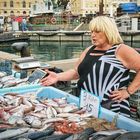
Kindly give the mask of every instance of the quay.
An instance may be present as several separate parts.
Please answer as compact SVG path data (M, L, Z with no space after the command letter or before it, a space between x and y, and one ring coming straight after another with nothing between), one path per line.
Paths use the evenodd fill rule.
M12 54L5 52L0 51L0 60L10 60L15 59L20 57L20 56Z
M90 31L65 31L61 30L56 31L50 30L51 31L47 30L49 31L22 31L24 32L20 31L15 31L14 35L19 36L22 34L28 34L30 36L30 40L33 41L56 41L60 42L67 41L89 41L91 40ZM140 30L135 31L131 30L125 32L124 31L120 31L120 33L124 41L129 41L133 42L134 41L139 42L140 34Z
M13 33L17 36L20 36L22 34L28 34L30 36L30 40L34 41L38 40L36 41L57 41L61 42L66 41L90 41L90 31L62 31L64 30L57 31L49 30L51 31L47 30L49 31L22 31L24 32L20 31L15 31L15 33Z
M79 58L75 58L73 59L59 60L54 61L50 61L46 62L48 64L52 67L57 67L64 70L65 71L69 69L74 67L76 63L76 62L78 59ZM10 60L18 58L20 58L20 56L13 54L8 53L0 51L0 60Z

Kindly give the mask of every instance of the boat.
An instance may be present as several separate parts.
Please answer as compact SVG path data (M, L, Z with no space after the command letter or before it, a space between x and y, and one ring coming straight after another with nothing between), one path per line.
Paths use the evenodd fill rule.
M55 31L45 31L43 32L38 32L37 34L40 36L47 36L45 37L49 36L53 36L57 34L59 32Z
M14 32L1 32L0 35L0 43L8 42L17 41L28 41L30 39L29 35L25 34L24 33L19 35L15 35Z
M84 35L85 33L85 31L64 31L62 32L66 35L68 35L71 36L69 35L75 36Z
M132 30L128 31L122 32L120 30L120 32L122 35L127 36L131 36L140 35L140 31L139 30L135 31L130 31Z

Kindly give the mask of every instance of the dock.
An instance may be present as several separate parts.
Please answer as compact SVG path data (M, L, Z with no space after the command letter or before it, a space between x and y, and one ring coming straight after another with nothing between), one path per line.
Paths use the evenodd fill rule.
M78 59L79 58L75 58L73 59L67 59L63 60L49 61L45 63L47 63L52 67L57 67L63 69L65 71L74 67L76 63L76 62ZM0 60L10 60L18 58L20 58L20 56L13 54L8 53L0 51Z
M15 35L17 35L17 36L21 34L28 34L30 36L30 40L33 41L55 41L57 42L74 41L72 42L77 41L83 41L81 42L87 41L91 41L91 32L89 30L85 31L66 31L60 30L56 31L50 30L52 31L46 30L48 31L22 31L24 32L20 31L15 31ZM140 30L135 31L129 30L125 32L124 31L120 31L121 36L124 41L132 41L130 42L137 41L135 42L139 41L140 34Z
M0 60L10 60L15 59L20 57L20 56L9 53L0 51Z
M15 31L15 35L17 35L17 36L24 33L24 34L28 34L30 36L30 40L34 41L38 40L39 41L57 41L61 42L66 41L90 41L90 31L66 31L60 30L56 31L50 30L52 31L46 30L48 31L22 31L24 32L20 31Z

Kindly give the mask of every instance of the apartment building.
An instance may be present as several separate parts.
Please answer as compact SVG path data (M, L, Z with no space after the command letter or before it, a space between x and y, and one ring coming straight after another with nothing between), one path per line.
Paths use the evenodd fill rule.
M34 12L38 12L43 10L43 11L47 12L46 11L49 10L53 11L53 6L49 6L52 5L52 1L50 0L19 0L0 0L0 15L7 16L29 16L30 14L34 14ZM119 4L121 3L132 2L137 2L139 6L140 4L140 0L70 0L69 5L70 8L69 9L73 15L78 15L85 16L88 14L94 14L99 13L100 7L99 9L99 5L101 6L102 1L103 3L103 10L104 14L116 15L116 10ZM48 5L48 9L47 10L46 8ZM45 7L44 5L45 2ZM35 11L32 11L33 10Z
M7 16L29 16L31 12L31 8L32 4L36 4L37 3L41 4L45 2L42 0L36 1L38 0L0 0L0 15Z
M86 14L94 14L99 13L100 7L99 9L99 4L100 6L103 1L103 13L106 14L115 15L117 11L116 11L119 4L121 3L134 2L138 2L136 3L140 4L140 0L70 0L70 2L71 10L72 14L77 15L86 16Z

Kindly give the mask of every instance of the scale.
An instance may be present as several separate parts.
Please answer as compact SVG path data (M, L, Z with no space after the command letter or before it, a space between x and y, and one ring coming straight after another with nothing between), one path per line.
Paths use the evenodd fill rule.
M16 68L23 69L28 69L40 67L40 62L38 61L31 61L33 62L20 63L15 65Z
M11 60L15 63L15 68L22 69L29 69L36 68L41 66L40 62L32 57L22 57L24 58L19 58Z

